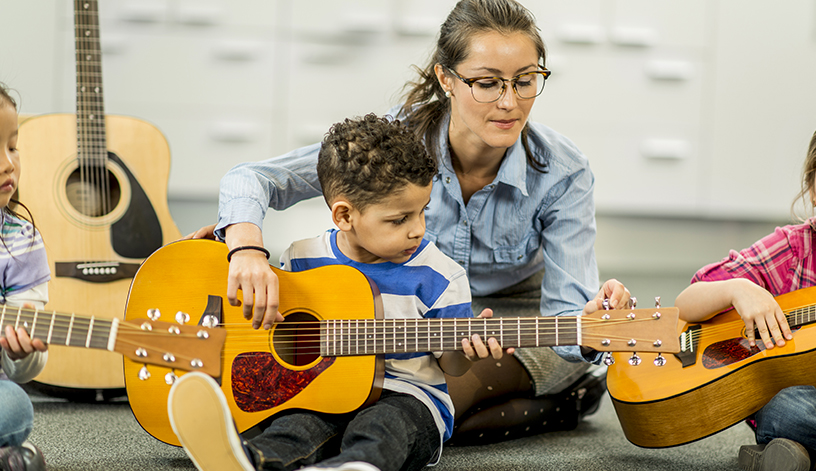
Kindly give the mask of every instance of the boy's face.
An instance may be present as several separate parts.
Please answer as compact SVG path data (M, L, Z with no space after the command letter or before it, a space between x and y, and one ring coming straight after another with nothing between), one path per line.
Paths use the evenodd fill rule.
M379 263L389 261L395 263L406 262L418 248L425 232L425 209L430 202L431 184L423 187L410 183L400 191L385 198L381 202L369 205L361 212L352 207L349 213L348 231L341 227L342 232L338 236L338 244L343 254L356 261L366 263Z

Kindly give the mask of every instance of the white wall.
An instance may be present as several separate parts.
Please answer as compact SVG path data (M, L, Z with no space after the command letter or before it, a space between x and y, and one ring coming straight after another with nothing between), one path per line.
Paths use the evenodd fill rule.
M648 279L655 273L687 280L694 268L754 241L770 225L786 222L808 140L816 128L816 1L807 0L525 0L537 18L549 50L548 65L554 72L532 116L571 137L588 156L597 179L596 199L599 217L598 257L603 274L628 274ZM167 136L173 156L169 188L171 208L183 233L214 220L218 182L223 173L240 161L261 159L319 139L334 121L372 111L381 113L398 102L400 86L412 76L411 64L424 65L439 25L455 1L448 0L100 0L106 112L134 116L153 122ZM0 0L4 24L0 31L0 80L19 90L24 114L74 112L73 4L67 0ZM267 220L266 235L272 249L321 230L329 225L322 201L313 200ZM730 237L735 223L755 228L737 231L742 237Z

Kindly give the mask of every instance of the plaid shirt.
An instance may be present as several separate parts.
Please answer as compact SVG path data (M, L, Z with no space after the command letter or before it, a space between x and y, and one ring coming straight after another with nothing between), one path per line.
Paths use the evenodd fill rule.
M811 218L803 224L779 227L771 234L761 239L749 247L738 252L733 250L722 261L705 266L694 275L691 282L725 280L735 278L745 278L768 290L774 296L816 285L816 260L813 255L813 248L816 244L816 218Z

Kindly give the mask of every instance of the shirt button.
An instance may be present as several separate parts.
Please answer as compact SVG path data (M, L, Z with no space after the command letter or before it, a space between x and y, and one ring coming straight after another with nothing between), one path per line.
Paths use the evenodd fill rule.
M456 263L458 263L463 266L465 265L465 262L461 260L460 260Z
M445 178L445 182L448 183L452 182L451 181L451 179L449 176Z
M463 221L463 225L466 227L468 226L468 222L467 221Z
M517 260L521 260L523 257L523 255L519 255L517 258Z

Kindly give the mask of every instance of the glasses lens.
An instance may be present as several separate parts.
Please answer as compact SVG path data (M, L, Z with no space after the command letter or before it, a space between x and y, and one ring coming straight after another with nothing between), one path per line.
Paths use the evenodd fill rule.
M478 102L487 103L498 100L501 95L504 88L503 80L489 78L485 78L476 81L472 83L471 88L474 99Z
M528 99L538 96L543 90L546 77L544 73L540 72L532 72L520 76L514 81L515 89L519 97Z

